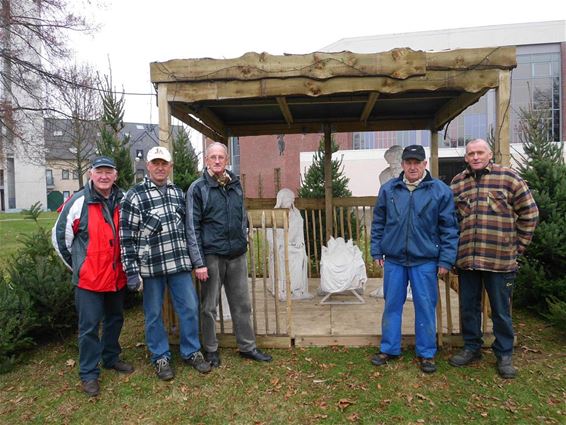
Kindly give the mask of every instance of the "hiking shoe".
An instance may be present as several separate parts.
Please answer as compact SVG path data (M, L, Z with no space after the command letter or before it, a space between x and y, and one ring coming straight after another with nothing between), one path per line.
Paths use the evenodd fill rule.
M437 369L434 358L420 358L419 365L422 372L430 374L436 372Z
M86 381L82 381L82 390L90 397L94 397L98 395L99 393L99 384L98 379L93 379L95 380Z
M134 371L134 367L132 365L121 360L119 360L113 365L109 367L104 367L107 369L111 369L124 374L129 374L133 372Z
M380 352L373 356L371 360L371 363L376 366L382 366L388 363L388 361L396 360L399 356L397 355L392 355L385 353Z
M510 355L505 356L497 357L496 367L499 374L502 378L507 379L514 379L517 375L517 370L513 367L512 362L512 356Z
M200 351L195 351L189 358L183 359L185 363L191 366L199 372L202 373L206 373L210 372L212 368L210 363L207 361L205 359Z
M209 362L212 368L219 367L221 364L221 362L218 350L212 352L205 351L204 356L205 360Z
M449 364L455 367L461 367L469 364L482 358L482 354L480 350L475 351L465 348L453 356L448 360Z
M161 357L156 361L154 365L157 375L160 380L166 381L170 380L174 378L174 373L170 365L170 360L166 357Z

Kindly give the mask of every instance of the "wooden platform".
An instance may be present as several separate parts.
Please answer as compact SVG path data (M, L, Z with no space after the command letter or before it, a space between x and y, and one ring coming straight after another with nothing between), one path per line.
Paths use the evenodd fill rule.
M277 306L278 310L279 322L277 327L275 311L275 300L272 294L263 290L263 283L261 279L256 281L255 302L255 325L259 344L265 346L313 346L344 345L351 346L378 345L381 333L381 318L385 300L368 295L374 290L382 285L382 279L369 279L362 295L365 304L320 305L323 296L318 294L319 279L309 279L309 290L314 297L309 300L292 300L292 320L291 333L287 335L287 303L279 301ZM442 342L451 345L462 344L459 334L458 293L449 287L449 306L447 306L446 289L444 282L440 280L439 288L442 316L440 323L442 327ZM407 344L414 343L414 310L412 301L407 300L404 310L402 326L403 342ZM218 321L218 331L220 335L222 326L224 335L220 338L222 345L231 346L235 343L233 336L229 335L232 331L232 322L225 319L223 325ZM335 301L345 300L356 301L355 296L350 295L333 295L331 299ZM486 332L490 333L492 322L488 321ZM447 313L449 307L451 314Z

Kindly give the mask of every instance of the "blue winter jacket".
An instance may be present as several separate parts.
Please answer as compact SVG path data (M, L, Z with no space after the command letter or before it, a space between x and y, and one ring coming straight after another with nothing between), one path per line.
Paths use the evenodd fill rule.
M239 179L232 173L228 172L231 180L225 187L221 187L205 170L200 178L191 184L186 194L186 231L190 258L194 269L206 266L205 255L210 254L234 258L244 254L247 250L247 214L244 206L243 193Z
M450 269L455 262L457 252L459 231L452 192L448 186L438 179L433 179L426 170L426 176L412 193L403 181L403 174L381 186L375 206L371 232L371 255L375 260L384 258L394 263L405 266L413 266L435 261L439 267Z

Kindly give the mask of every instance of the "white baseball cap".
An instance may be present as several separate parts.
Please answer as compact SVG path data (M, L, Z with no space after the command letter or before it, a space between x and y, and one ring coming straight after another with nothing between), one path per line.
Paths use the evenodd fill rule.
M153 160L157 159L161 159L168 162L171 162L171 155L167 148L161 146L157 146L150 149L147 154L147 161L150 162Z

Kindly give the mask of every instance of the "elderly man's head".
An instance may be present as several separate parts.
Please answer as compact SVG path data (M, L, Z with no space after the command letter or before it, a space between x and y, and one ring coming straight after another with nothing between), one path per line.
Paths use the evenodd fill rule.
M215 175L219 175L223 174L225 170L228 163L228 152L226 147L223 143L215 142L208 146L205 152L205 160L207 168Z
M466 151L464 159L465 161L473 171L478 171L483 169L487 167L493 158L493 154L491 149L489 145L485 140L481 139L476 139L467 143L466 147Z

